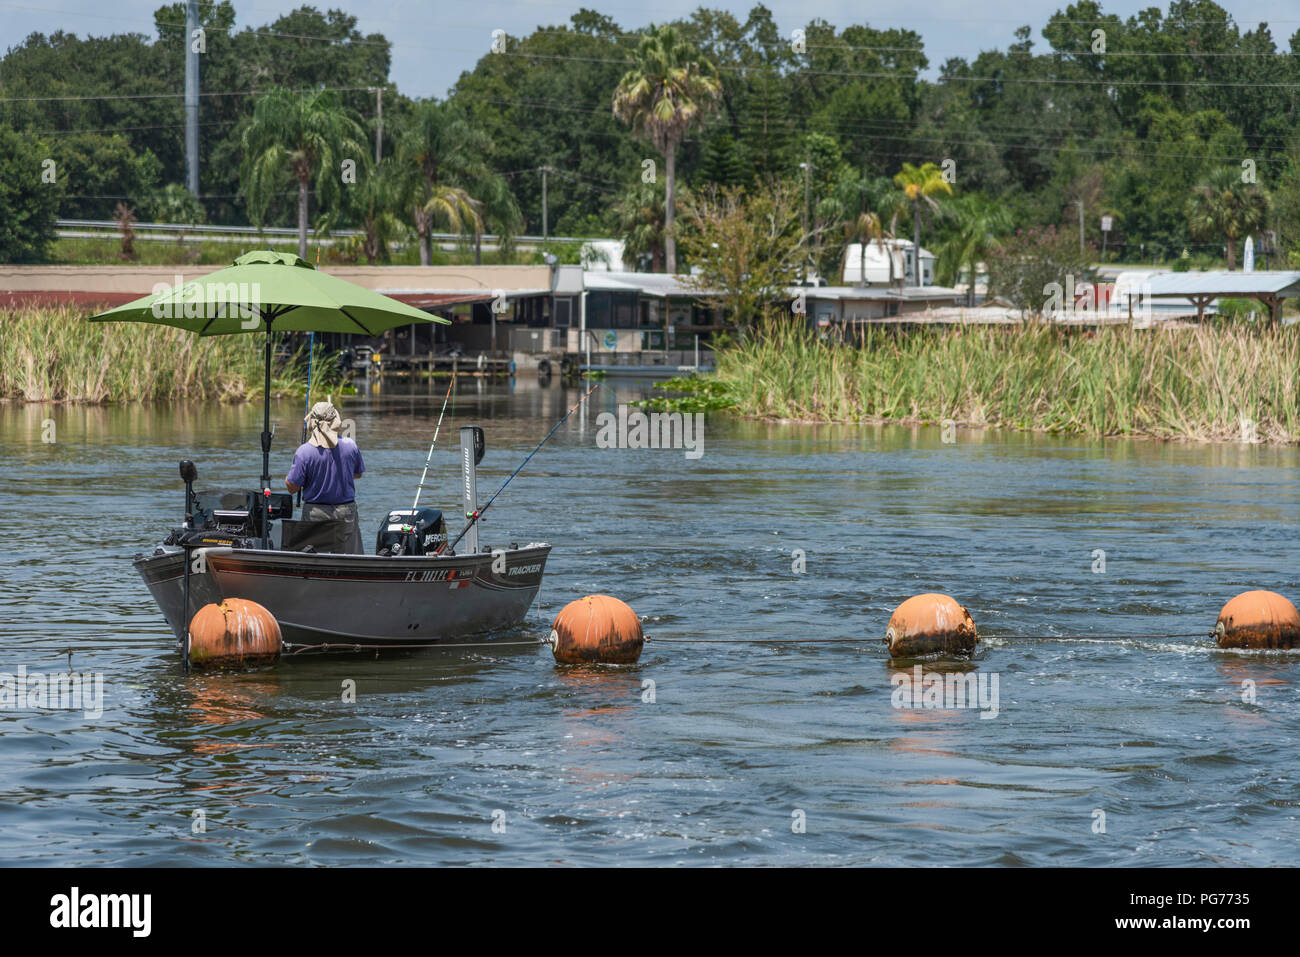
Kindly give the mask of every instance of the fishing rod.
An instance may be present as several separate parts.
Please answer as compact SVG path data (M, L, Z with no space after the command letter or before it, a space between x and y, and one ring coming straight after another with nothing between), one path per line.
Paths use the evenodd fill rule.
M306 444L308 437L307 417L310 413L311 403L311 388L314 354L314 329L309 334L309 363L304 415L302 427L302 435L300 444ZM300 488L297 494L297 505L300 509L302 505L302 489ZM319 269L320 263L320 246L318 245L316 256L316 268Z
M455 381L455 375L452 375L446 392L433 438L413 504L412 510L417 508L420 495L423 489L442 422Z
M311 401L310 402L314 354L314 330L309 335L309 364L304 414L301 443L306 443L308 436L307 417L310 413ZM302 492L300 488L297 494L297 506L301 509L302 501Z
M601 385L598 381L591 389L581 396L576 404L566 412L564 416L556 423L539 444L531 451L482 508L476 509L471 515L467 516L469 520L456 538L447 545L446 551L450 553L459 542L488 509L496 499L519 473L532 457L544 446L549 439L567 419Z

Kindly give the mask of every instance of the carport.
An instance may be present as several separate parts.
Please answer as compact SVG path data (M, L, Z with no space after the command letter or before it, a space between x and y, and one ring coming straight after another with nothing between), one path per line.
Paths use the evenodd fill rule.
M1271 323L1275 325L1279 322L1283 299L1300 297L1300 271L1281 271L1249 272L1217 270L1204 272L1164 273L1153 276L1146 282L1139 284L1135 290L1139 304L1145 299L1185 298L1196 307L1198 321L1203 320L1205 308L1219 298L1246 298L1258 300L1268 311Z

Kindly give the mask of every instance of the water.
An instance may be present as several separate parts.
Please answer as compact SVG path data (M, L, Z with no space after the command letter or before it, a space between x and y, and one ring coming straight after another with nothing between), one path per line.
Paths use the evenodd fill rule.
M1250 587L1272 588L1296 600L1297 449L1165 444L981 432L944 444L938 428L775 426L710 415L701 459L670 451L596 449L594 415L644 391L607 383L586 420L571 418L489 512L484 542L547 540L555 545L537 607L509 639L540 637L565 601L597 591L629 601L654 639L635 668L557 668L545 647L300 659L246 672L184 676L165 626L128 562L178 518L184 501L175 461L193 456L205 485L253 486L259 473L260 406L107 409L0 406L6 492L0 510L0 670L102 672L105 713L0 710L0 861L64 864L595 864L1296 865L1300 655L1223 653L1206 637L1224 600ZM983 635L974 674L998 678L999 712L892 707L895 674L880 643L891 610L909 594L949 592L969 607ZM489 444L479 483L486 497L576 399L576 390L521 381L517 387L463 385L434 463L440 492L423 501L454 508L454 425L483 423ZM386 508L410 503L442 395L437 391L344 402L370 469L357 494L367 540ZM273 474L283 475L302 407L280 404ZM1120 640L1015 640L1008 635L1128 635ZM763 639L853 638L837 644L759 645ZM44 419L54 420L56 442L42 442ZM1256 702L1243 701L1243 680L1255 681ZM344 682L355 681L356 703L343 701ZM736 643L678 644L703 637Z

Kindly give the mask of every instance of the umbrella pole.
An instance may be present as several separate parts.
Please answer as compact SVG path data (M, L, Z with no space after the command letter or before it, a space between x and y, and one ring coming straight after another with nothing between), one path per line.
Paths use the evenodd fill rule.
M259 508L261 513L262 549L269 548L269 456L272 436L270 429L270 399L272 348L271 319L264 316L266 328L265 353L264 406L264 427L261 436L263 467L261 479L262 485Z

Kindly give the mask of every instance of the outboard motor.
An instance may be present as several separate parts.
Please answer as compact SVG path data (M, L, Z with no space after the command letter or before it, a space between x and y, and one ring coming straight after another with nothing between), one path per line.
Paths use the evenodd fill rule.
M448 543L446 525L440 510L428 507L420 507L413 509L400 509L390 511L380 526L377 537L376 554L393 556L435 554Z

